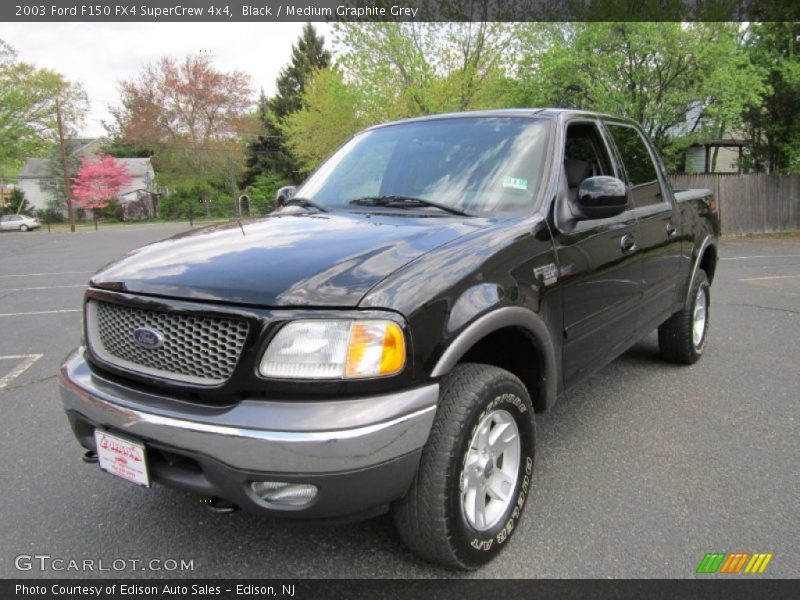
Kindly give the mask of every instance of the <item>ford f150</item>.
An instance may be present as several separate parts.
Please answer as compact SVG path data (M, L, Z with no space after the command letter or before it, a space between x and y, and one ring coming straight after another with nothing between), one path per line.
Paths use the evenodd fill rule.
M193 231L138 249L93 275L85 296L84 341L62 366L60 382L65 412L88 461L140 485L166 484L238 507L293 518L356 518L392 510L400 537L420 556L451 569L470 569L483 565L508 545L534 484L534 414L548 409L561 394L657 328L661 354L672 362L695 363L707 345L710 287L715 275L719 221L714 197L706 190L672 191L659 157L637 123L612 116L571 110L533 109L449 114L379 125L354 136L268 216Z

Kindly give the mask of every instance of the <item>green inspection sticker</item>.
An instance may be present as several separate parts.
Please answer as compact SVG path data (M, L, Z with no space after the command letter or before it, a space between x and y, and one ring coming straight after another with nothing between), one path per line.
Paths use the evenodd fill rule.
M516 178L510 177L504 177L503 182L503 187L521 190L527 190L528 185L527 179Z

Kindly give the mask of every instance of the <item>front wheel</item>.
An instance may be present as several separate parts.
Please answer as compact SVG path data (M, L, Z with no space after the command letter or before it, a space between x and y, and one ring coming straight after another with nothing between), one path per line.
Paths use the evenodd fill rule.
M706 343L709 322L710 286L705 270L697 270L690 292L691 301L689 306L675 314L658 328L658 334L659 346L662 357L672 362L687 364L692 364L698 361L702 354Z
M506 546L519 521L530 489L534 462L534 426L532 405L526 389L519 379L507 371L488 365L465 364L457 366L443 382L440 403L428 442L423 450L420 467L408 494L394 505L395 523L399 534L408 547L424 559L451 569L467 570L476 568L488 562Z

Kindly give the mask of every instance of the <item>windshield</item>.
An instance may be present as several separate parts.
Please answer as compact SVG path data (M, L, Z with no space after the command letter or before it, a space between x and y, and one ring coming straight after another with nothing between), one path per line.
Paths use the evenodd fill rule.
M524 210L532 205L542 172L548 127L546 122L516 117L484 118L471 117L435 120L394 125L365 132L354 137L323 164L297 192L297 196L312 199L317 203L328 208L350 207L364 209L364 200L392 197L417 198L469 212L486 212Z

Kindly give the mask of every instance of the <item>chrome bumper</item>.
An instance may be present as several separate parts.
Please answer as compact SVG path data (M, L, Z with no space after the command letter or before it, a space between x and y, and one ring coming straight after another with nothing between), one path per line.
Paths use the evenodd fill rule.
M145 441L155 442L210 457L238 470L277 473L330 473L360 469L383 463L419 450L426 443L432 424L438 399L438 383L393 394L362 398L307 402L244 400L232 407L214 407L194 405L127 387L108 380L91 371L80 348L68 358L62 367L59 382L65 411L77 413L92 422Z

